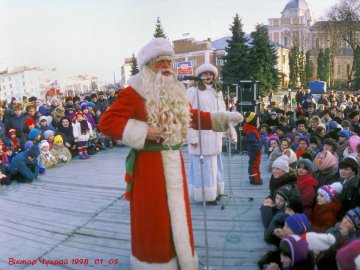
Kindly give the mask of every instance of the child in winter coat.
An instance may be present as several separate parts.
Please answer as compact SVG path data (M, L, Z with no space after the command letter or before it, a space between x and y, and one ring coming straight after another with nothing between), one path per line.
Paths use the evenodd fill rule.
M316 188L318 184L318 181L312 176L313 166L312 162L308 159L301 159L298 161L297 172L297 184L296 184L303 202L304 209L304 213L309 217L312 211L313 206L316 196Z
M7 144L12 150L12 155L14 156L20 152L21 150L21 145L20 147L21 142L19 138L17 138L17 134L15 129L10 129L8 132L8 137Z
M52 150L51 149L51 154L56 158L59 163L63 162L66 163L72 160L72 156L69 150L64 146L63 139L60 134L54 137L54 146Z
M311 228L313 231L321 233L326 231L335 225L337 221L337 217L340 209L340 204L339 200L335 198L335 194L340 194L342 190L342 184L336 181L334 184L321 186L318 190L317 195L317 202L310 217L311 223Z
M89 139L93 136L93 130L90 123L86 120L85 120L83 112L79 111L76 114L76 121L73 125L73 133L78 150L79 158L83 160L86 159L90 158L90 157L87 152L88 143Z
M49 168L55 167L58 163L57 159L50 153L49 148L49 144L46 140L42 140L39 145L40 151L40 153L41 163L44 164L44 165L46 169Z
M54 142L55 132L52 130L47 130L44 132L44 136L45 140L47 140L49 144L49 150L51 151L53 148Z
M247 147L249 158L248 172L249 176L250 184L255 185L262 185L263 183L260 173L260 164L262 151L261 150L261 140L260 135L257 129L258 121L258 116L253 112L246 112L244 116L245 120L243 126L243 131L246 137Z

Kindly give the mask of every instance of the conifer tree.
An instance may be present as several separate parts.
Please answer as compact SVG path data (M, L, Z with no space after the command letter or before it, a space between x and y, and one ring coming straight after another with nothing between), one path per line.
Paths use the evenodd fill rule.
M134 52L131 59L131 75L134 75L138 73L139 71L137 65L137 60L134 54Z
M289 53L289 70L290 68L289 77L289 84L291 88L294 88L298 86L299 74L299 53L300 55L299 48L297 47L292 47Z
M154 37L156 38L160 37L164 38L168 38L167 37L165 34L161 24L160 19L161 18L157 17L157 21L156 23Z
M270 42L268 31L266 26L258 24L255 29L255 31L251 33L251 39L252 37L251 46L249 50L249 71L250 78L256 80L260 81L259 86L260 93L267 94L266 91L271 88L272 89L277 88L279 83L279 73L276 67L278 63L277 59L277 55L276 48Z
M323 80L324 76L324 62L325 58L324 53L322 49L321 48L318 54L317 63L317 77L319 80Z
M307 51L306 54L306 59L305 68L306 84L311 81L313 74L314 69L313 62L312 62L310 57L311 55L310 56L310 51Z
M243 30L243 25L237 13L230 28L232 35L231 39L226 41L228 42L226 49L225 47L226 55L224 58L224 65L222 71L222 76L225 83L236 83L241 80L249 79L248 64L248 45L246 44L248 41Z
M355 67L354 68L355 72L354 77L355 85L356 89L360 89L360 48L358 45L355 51L354 62Z
M305 69L306 61L306 57L304 53L300 51L298 61L299 73L299 77L301 86L306 87L306 73Z
M324 59L323 76L325 76L321 79L324 80L322 81L329 82L331 75L331 58L330 49L328 48L326 48L324 54Z

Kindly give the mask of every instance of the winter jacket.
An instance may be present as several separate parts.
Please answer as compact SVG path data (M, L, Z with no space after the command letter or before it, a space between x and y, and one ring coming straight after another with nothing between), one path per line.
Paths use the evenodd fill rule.
M44 164L44 165L46 169L55 167L58 163L57 159L52 159L52 157L54 157L50 152L46 153L45 154L42 150L40 154L41 163Z
M273 244L277 246L279 246L281 239L275 235L273 233L275 229L279 228L283 228L283 227L285 224L285 219L287 216L288 215L283 212L285 211L278 211L273 217L270 223L264 232L264 240L269 244Z
M340 202L336 199L324 205L318 205L318 204L314 207L312 212L310 216L311 225L311 229L316 232L321 233L322 233L329 229L335 225L337 221L337 217L340 210Z
M51 151L50 151L52 155L56 157L56 158L59 163L64 162L66 163L72 160L72 156L69 150L69 149L64 146L59 147L55 146L54 147Z
M313 172L313 177L318 180L318 187L325 185L328 185L334 182L339 178L338 167L339 166L332 166L322 171L318 170Z
M274 216L279 212L284 212L284 209L282 209L280 210L274 207L267 206L261 205L260 210L262 221L262 223L265 229L267 229L269 226Z
M275 200L275 194L276 190L283 186L287 184L295 184L296 182L296 175L287 173L282 176L278 178L274 178L274 177L272 174L269 182L270 198L273 200Z
M88 141L93 135L93 130L91 124L88 122L87 121L88 125L89 131L85 133L81 133L81 129L80 122L76 121L75 125L74 123L73 126L73 133L75 140L75 142Z
M339 216L339 218L341 218L345 215L347 211L354 208L358 206L360 206L360 177L356 175L346 180L343 185L343 189L340 195L341 208Z
M10 177L15 180L17 180L21 182L28 181L26 182L31 182L38 177L39 171L39 167L36 159L35 159L31 161L28 159L28 151L23 151L25 152L21 152L14 157L11 162L10 173Z
M304 208L304 212L308 218L312 212L312 208L315 201L317 195L316 188L318 184L318 180L314 179L311 173L307 173L306 175L298 176L297 179L297 185L299 192L300 190L300 195L302 199Z

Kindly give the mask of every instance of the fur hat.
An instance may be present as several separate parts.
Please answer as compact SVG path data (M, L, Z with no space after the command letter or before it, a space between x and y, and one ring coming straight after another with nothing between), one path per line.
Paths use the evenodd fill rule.
M48 146L49 148L49 144L47 140L42 140L39 144L39 148L42 149L43 147Z
M31 141L26 141L24 145L24 149L27 150L31 148L33 144L33 142Z
M172 58L173 58L174 54L174 50L170 41L164 38L153 38L150 42L145 45L138 53L137 58L137 63L140 70L144 67L143 66L151 60L159 56L168 56Z
M324 196L327 202L331 202L334 198L335 194L340 194L343 188L342 184L339 182L334 182L334 183L330 185L326 185L322 186L318 189L318 193Z
M308 243L303 239L297 235L289 235L284 238L280 243L280 248L281 250L281 246L286 245L290 251L291 257L291 268L295 265L307 259L309 247L308 249Z
M329 233L323 233L310 232L306 233L306 240L309 246L309 249L317 253L324 251L328 249L333 245L334 245L336 240L334 236L335 235L333 235Z
M56 143L61 142L63 143L63 139L61 135L56 135L54 139L54 144L58 144Z
M245 122L251 125L256 126L257 126L257 119L258 117L256 113L252 112L245 112L244 114Z
M31 130L28 136L30 140L34 140L40 133L40 130L36 128L35 128Z
M216 78L218 75L218 71L216 67L211 64L207 63L206 65L206 63L201 65L196 69L195 74L195 76L199 76L203 73L207 71L210 72L212 72L214 74L214 78Z
M28 150L27 151L28 156L29 156L35 159L36 158L38 157L40 153L39 146L34 144L35 145L31 146L32 147Z
M48 117L46 116L42 116L39 118L39 122L40 122L44 120L48 122Z
M296 213L296 214L288 216L285 218L285 222L291 230L292 230L294 234L299 235L300 235L307 232L310 228L310 224L308 219L305 214L300 213Z
M47 139L52 135L53 135L56 133L52 130L46 130L44 133L44 138Z
M32 125L36 126L36 123L34 119L30 117L26 119L25 124L25 125L28 129L30 125Z
M339 250L338 251L336 255L336 260L338 264L342 270L352 270L359 269L360 265L357 265L356 262L360 256L360 239L356 240L354 240L349 244L345 246Z
M299 159L297 163L298 168L300 166L298 165L304 164L305 168L308 172L312 172L314 171L314 167L312 163L309 159L305 159L305 158L303 159Z
M63 117L65 116L65 109L62 107L56 107L54 111L51 112L51 114L54 120L57 122Z
M356 175L358 172L358 166L359 166L357 162L354 157L348 156L340 161L339 165L339 169L347 168L351 168L355 173Z
M349 130L342 130L339 132L339 136L342 135L348 140L349 139L351 134Z
M50 104L52 104L60 101L59 100L58 98L54 96L54 98L53 96L50 100Z
M287 207L294 211L296 213L303 213L303 203L302 199L299 195L295 194L297 195L291 193L287 201L286 206Z
M357 208L354 208L350 210L346 213L346 217L347 216L351 219L354 224L354 225L356 228L356 230L360 230L360 207L355 207Z
M272 168L277 168L282 170L287 173L289 173L289 160L288 156L284 155L282 155L275 160L272 165Z

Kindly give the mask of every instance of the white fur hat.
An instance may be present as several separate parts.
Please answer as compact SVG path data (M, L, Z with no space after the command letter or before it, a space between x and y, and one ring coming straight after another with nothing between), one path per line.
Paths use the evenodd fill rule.
M309 247L309 249L315 252L316 253L329 249L335 242L335 238L332 234L328 233L321 233L310 232L306 233L306 239L308 243Z
M216 67L211 64L208 63L207 65L206 63L201 65L196 69L195 74L195 76L199 76L200 75L204 72L209 71L207 72L212 72L214 74L214 78L216 78L218 75L218 71Z
M284 171L284 172L289 173L289 157L285 155L282 155L275 160L272 165L272 168L277 168Z
M39 148L41 149L45 146L49 146L49 144L47 140L42 140L39 144Z
M159 56L168 56L173 57L174 55L174 50L170 41L164 38L154 38L148 43L138 52L137 59L137 63L140 70L142 69L142 67L152 59Z

